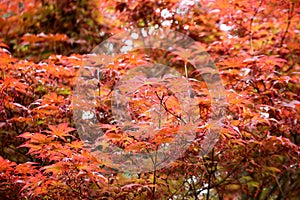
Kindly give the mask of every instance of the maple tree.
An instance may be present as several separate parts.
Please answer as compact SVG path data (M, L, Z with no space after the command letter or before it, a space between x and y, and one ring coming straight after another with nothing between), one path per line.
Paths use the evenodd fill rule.
M299 77L300 51L300 2L296 0L234 0L230 1L214 0L116 1L112 0L90 1L15 0L17 1L0 1L0 198L5 199L262 199L298 199L300 195L299 123L300 119ZM204 64L217 67L219 73L205 70L194 70L192 58L203 58L204 52L190 45L183 48L174 43L174 49L166 51L158 48L133 50L114 57L106 57L108 64L99 71L97 66L102 65L101 49L93 48L106 39L128 30L148 27L177 31L195 41L208 53L210 61ZM219 74L225 90L226 101L222 102L220 113L215 113L213 102L214 95L224 95L211 93L209 80L218 80ZM148 155L146 160L152 170L143 170L141 164L130 155ZM208 121L219 114L223 116L215 135L212 131L215 127ZM131 160L117 157L119 151L125 152ZM166 157L171 157L172 162L165 166L160 166ZM131 171L121 171L132 163L137 167ZM172 148L160 157L157 152L164 148ZM207 140L210 137L215 140L212 147ZM94 97L91 102L87 97ZM93 51L96 55L87 53Z

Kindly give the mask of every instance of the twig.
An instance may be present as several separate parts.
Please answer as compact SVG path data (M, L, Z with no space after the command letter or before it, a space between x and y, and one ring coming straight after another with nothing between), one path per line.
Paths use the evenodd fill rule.
M164 96L162 97L161 98L155 90L155 93L157 97L161 102L161 104L165 111L170 114L177 118L178 120L185 124L187 124L183 118L178 115L177 115L169 110L167 107L166 102L162 102L162 101L164 97Z
M255 11L255 12L250 21L250 41L251 55L254 55L253 44L253 36L252 27L254 19L258 13L259 9L261 6L263 1L261 0L260 1L259 5Z
M206 200L209 200L211 185L211 179L212 173L214 173L213 169L214 165L214 147L212 150L212 162L211 169L206 171L208 171L208 182L207 191L207 195Z
M288 16L288 22L284 33L282 37L281 38L280 46L281 48L286 37L289 27L291 23L291 18L292 20L295 4L293 1L291 8L289 9Z

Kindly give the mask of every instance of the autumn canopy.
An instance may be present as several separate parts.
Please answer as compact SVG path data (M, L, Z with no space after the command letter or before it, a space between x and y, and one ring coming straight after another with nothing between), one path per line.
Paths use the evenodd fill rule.
M300 16L300 0L162 0L0 0L0 199L112 199L126 200L137 199L196 199L229 200L233 199L250 200L296 200L300 198Z

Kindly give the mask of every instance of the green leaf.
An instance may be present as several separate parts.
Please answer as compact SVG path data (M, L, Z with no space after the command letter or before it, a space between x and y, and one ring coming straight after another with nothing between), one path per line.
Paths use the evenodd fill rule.
M281 170L275 167L264 167L266 170L274 172L279 172L277 173L281 172Z
M255 181L252 181L248 183L249 187L254 187L259 188L260 184L259 183Z

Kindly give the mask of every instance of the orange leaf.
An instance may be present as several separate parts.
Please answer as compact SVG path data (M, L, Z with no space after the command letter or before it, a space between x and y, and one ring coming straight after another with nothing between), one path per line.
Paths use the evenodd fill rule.
M65 141L65 138L63 137L70 136L72 135L68 134L68 133L73 131L77 129L75 129L70 127L69 128L67 123L62 123L57 126L51 125L49 125L49 129L52 131L46 131L44 132L48 133Z
M39 133L31 133L27 132L25 133L24 133L18 136L19 137L25 138L26 139L30 139L30 141L31 143L46 144L50 143L53 139L54 138L48 137L46 135ZM24 145L19 146L22 147L26 145Z
M135 142L135 143L128 145L125 150L128 151L139 151L146 148L147 147L149 143L145 142Z

